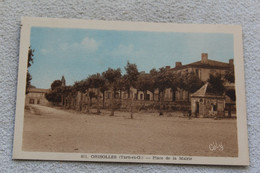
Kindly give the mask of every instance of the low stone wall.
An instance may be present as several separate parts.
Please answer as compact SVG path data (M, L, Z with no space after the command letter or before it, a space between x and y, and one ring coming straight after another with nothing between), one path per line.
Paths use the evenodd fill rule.
M189 111L191 108L190 102L184 101L175 101L177 102L167 101L162 102L147 100L134 100L133 103L133 108L134 112L145 111L151 111L162 110L171 112L172 111ZM62 106L68 109L74 109L80 111L86 111L88 107L88 102L84 101L77 101L69 99L68 99L67 103ZM114 106L115 110L127 111L131 111L131 106L132 100L130 99L115 99L114 102ZM112 106L112 100L110 99L102 100L101 98L99 105L101 109L110 109ZM95 109L96 107L97 109L97 100L92 98L90 107Z
M157 101L149 101L139 100L135 100L133 103L134 111L146 111L159 110L161 109L165 111L186 111L190 110L190 103L188 102L170 102L166 101L161 103ZM120 106L118 107L121 111L122 110L130 111L131 107L131 100L121 100L120 102L119 100Z

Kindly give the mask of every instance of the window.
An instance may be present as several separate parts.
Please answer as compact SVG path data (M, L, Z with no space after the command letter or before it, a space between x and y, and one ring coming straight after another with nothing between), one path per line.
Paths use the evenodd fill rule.
M197 78L201 79L201 70L199 69L195 69L195 74L199 77Z
M146 100L150 100L150 94L147 94L146 96Z
M217 104L213 104L212 102L211 107L212 105L212 111L217 111Z
M143 94L140 94L140 100L143 100Z
M30 99L29 102L29 104L34 104L34 99Z
M172 93L172 101L176 101L176 94L174 90Z
M213 105L213 111L217 111L217 105Z

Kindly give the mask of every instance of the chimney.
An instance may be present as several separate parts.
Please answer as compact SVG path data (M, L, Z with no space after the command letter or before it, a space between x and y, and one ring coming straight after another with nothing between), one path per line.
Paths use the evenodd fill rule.
M206 53L202 53L201 56L201 63L206 63L204 64L208 63L208 54Z
M231 66L235 65L233 63L233 59L229 59L229 65Z
M166 69L169 70L170 68L170 66L166 66Z
M182 62L176 62L176 63L175 67L179 67L182 66Z

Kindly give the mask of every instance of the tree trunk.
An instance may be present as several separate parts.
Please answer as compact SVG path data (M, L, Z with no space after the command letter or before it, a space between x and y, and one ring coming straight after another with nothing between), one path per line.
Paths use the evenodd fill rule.
M103 110L105 107L105 91L103 91Z
M115 104L114 106L115 102L114 104L115 95L115 91L112 92L111 106L111 112L110 116L114 116L114 110Z
M134 92L132 92L131 105L131 119L133 119L133 113L134 99Z
M82 107L83 99L83 94L84 93L80 92L80 97L79 106L79 110L82 111Z
M159 89L158 96L158 100L160 103L161 99L161 91Z
M130 89L128 89L128 100L130 97Z
M97 92L97 114L98 114L102 113L100 111L100 90L98 87Z
M163 109L162 109L164 98L164 91L165 93L164 89L161 93L160 91L160 95L162 92L162 96L160 96L160 106L159 115L163 115Z
M172 100L173 102L176 101L175 96L176 98L175 92L176 94L176 90L172 89Z
M90 108L92 105L92 97L90 97Z
M62 94L61 99L62 106L64 106L64 96Z
M90 100L89 91L87 91L87 106L86 110L87 108L86 112L89 113L90 111Z

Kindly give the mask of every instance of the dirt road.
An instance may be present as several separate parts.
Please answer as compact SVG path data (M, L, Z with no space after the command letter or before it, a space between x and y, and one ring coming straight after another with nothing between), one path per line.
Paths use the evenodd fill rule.
M170 155L215 156L223 156L236 157L238 154L236 120L232 119L216 120L203 118L191 119L173 116L173 117L162 116L152 113L142 113L134 114L134 119L129 119L130 116L128 112L116 112L114 117L109 116L108 112L99 115L78 113L71 111L64 110L36 105L32 105L31 110L25 110L23 141L23 151L63 152L98 153L147 154ZM223 146L223 151L216 150L212 152L208 146L213 143Z

